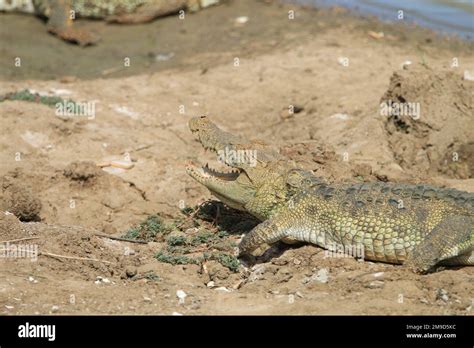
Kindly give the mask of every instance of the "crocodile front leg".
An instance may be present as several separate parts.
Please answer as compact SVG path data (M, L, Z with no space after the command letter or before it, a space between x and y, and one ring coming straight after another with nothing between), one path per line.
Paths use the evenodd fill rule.
M260 256L268 249L270 245L275 243L281 240L286 243L292 244L296 241L310 241L303 236L308 235L309 230L302 223L302 217L299 215L298 210L292 207L290 203L290 207L286 207L271 218L259 224L250 232L244 237L239 245L239 254L243 255L248 254L255 256Z

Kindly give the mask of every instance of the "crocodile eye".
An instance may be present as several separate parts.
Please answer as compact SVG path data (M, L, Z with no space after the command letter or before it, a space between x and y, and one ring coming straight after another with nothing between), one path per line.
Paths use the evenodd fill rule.
M298 171L294 170L289 173L287 178L286 183L291 186L296 187L300 186L302 181L302 177Z

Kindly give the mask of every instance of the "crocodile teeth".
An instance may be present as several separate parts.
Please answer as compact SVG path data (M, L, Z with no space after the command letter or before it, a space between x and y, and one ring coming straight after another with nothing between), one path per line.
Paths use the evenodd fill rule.
M211 176L220 179L230 181L237 179L241 172L238 170L233 170L229 172L225 172L219 171L209 167L208 163L206 163L206 165L202 167L202 171L207 177Z

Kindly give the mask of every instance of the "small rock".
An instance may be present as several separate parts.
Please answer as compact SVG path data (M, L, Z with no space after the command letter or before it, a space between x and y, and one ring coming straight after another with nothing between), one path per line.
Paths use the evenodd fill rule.
M220 0L200 0L200 4L201 8L205 8L210 6L218 4ZM189 1L188 2L189 4Z
M341 113L338 113L331 115L330 118L333 119L347 120L351 117L347 114Z
M384 282L380 280L376 280L371 282L370 282L367 287L373 289L379 288L383 288L384 286Z
M380 32L368 31L368 35L373 38L376 39L380 39L384 37L384 33L382 32Z
M152 302L151 298L144 296L143 298L145 302Z
M412 62L408 60L406 61L404 61L401 66L403 68L401 69L408 70L408 66L412 64Z
M470 73L470 71L466 70L464 72L463 79L466 80L470 81L474 81L474 74Z
M51 309L51 312L54 313L55 313L59 311L59 306L55 305L53 305Z
M241 25L247 23L249 21L249 17L245 16L240 16L235 19L235 23Z
M109 284L107 283L110 283L110 280L101 276L97 276L96 279L95 284L105 283Z
M303 284L305 284L315 281L322 283L327 283L328 281L328 274L329 272L327 268L321 268L317 273L312 275L311 277L305 277L303 280Z
M134 277L137 273L137 268L135 267L129 267L127 268L126 268L125 272L128 278L129 277Z
M123 160L114 160L110 161L110 166L117 168L128 169L130 169L134 167L134 165L131 161Z
M302 262L298 259L294 259L293 262L295 265L300 265L301 263Z
M215 282L214 281L210 281L205 285L209 288L211 288L215 287Z
M219 287L214 289L217 291L231 292L231 290L225 287Z
M471 311L474 304L474 298L471 299L471 304L464 309L469 312Z
M437 300L441 300L445 302L447 302L449 300L448 293L445 289L438 289L436 294L436 298Z
M373 276L377 278L382 277L384 274L384 272L376 272L378 273L374 273Z
M177 296L179 300L179 304L184 304L185 300L185 299L187 296L187 294L182 290L177 290L176 295Z
M315 278L316 281L323 283L327 283L328 281L328 274L329 272L327 268L323 268L319 270L316 277Z
M337 62L341 65L345 66L349 63L346 62L348 62L346 57L338 57Z
M298 291L294 294L297 296L301 298L303 298L304 297L302 293Z
M248 282L253 282L263 278L264 272L265 274L266 269L265 265L261 264L260 264L252 267L251 271L252 271L248 278Z
M6 305L5 304L5 308L11 310L9 309L14 309L14 306Z
M173 312L172 315L175 316L181 316L184 314L177 312Z
M174 52L163 52L155 55L155 61L165 61L169 60L175 56Z

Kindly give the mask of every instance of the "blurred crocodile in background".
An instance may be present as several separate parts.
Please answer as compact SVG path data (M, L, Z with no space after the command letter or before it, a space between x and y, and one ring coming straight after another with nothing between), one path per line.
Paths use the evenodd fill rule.
M158 17L175 13L181 10L195 11L219 3L220 0L0 0L0 11L30 13L47 19L47 31L67 41L77 43L84 46L94 44L99 40L98 36L87 31L74 28L73 23L74 19L79 18L105 19L107 22L128 24L143 23L151 21Z
M205 116L191 119L188 126L197 137L203 147L216 153L220 161L234 169L228 173L191 163L187 167L187 174L209 189L212 194L230 207L248 212L263 221L244 237L239 246L240 254L262 255L270 245L282 240L288 242L299 241L313 243L330 251L359 256L368 260L407 265L412 270L422 273L428 272L438 265L474 265L474 194L453 189L438 188L433 186L375 182L352 184L329 184L311 172L300 169L295 164L261 141L250 141L221 130Z

